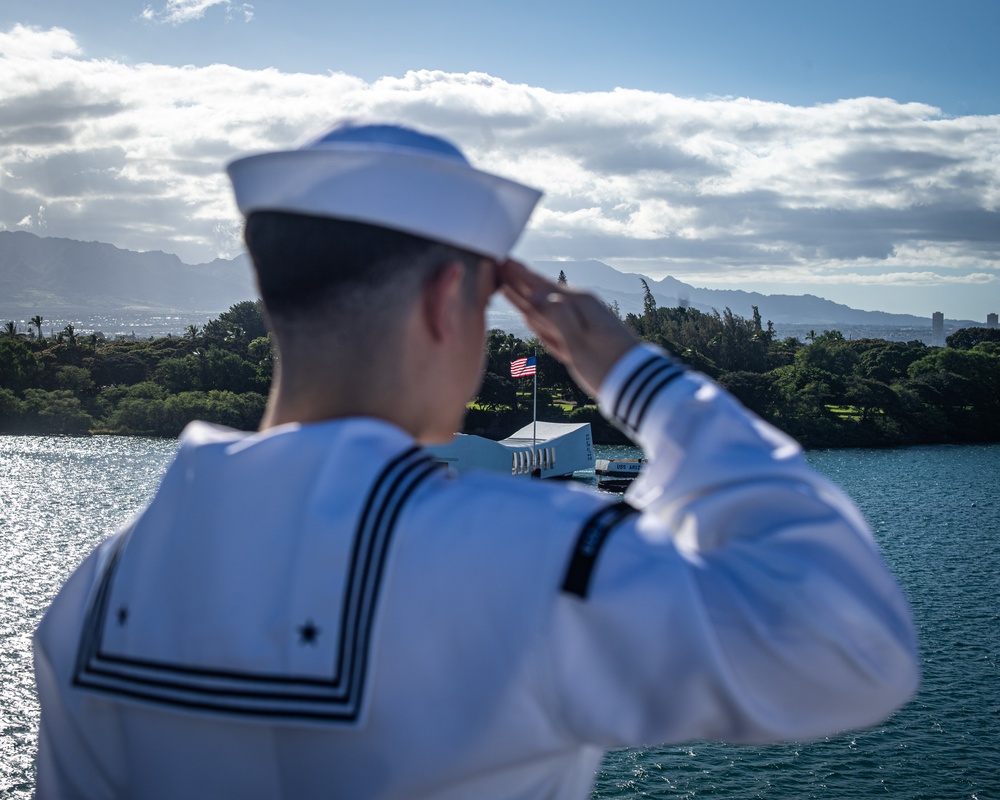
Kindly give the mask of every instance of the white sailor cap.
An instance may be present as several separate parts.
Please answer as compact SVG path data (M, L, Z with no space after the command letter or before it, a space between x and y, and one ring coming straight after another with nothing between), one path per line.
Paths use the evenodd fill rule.
M361 125L349 122L340 124L295 150L265 153L237 159L227 166L239 209L245 217L255 211L282 211L361 222L398 230L503 260L515 243L541 195L539 191L472 167L462 153L447 140L396 125Z

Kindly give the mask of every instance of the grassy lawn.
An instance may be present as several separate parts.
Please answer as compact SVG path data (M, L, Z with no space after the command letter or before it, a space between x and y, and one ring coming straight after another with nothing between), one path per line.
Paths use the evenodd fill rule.
M579 406L576 403L560 398L554 398L552 404L565 413L570 413ZM529 393L526 394L518 393L518 403L520 408L530 408L532 401L532 395ZM474 401L467 402L467 409L474 410L490 410L490 409Z
M861 417L860 411L857 407L851 406L846 406L826 405L827 410L842 419L847 419L859 421Z

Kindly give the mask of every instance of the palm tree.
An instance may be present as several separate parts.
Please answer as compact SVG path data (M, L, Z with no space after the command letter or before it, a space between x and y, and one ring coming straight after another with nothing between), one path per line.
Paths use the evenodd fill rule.
M37 327L38 333L38 338L40 342L42 339L42 324L44 318L40 315L36 315L30 319L30 324L31 324Z
M186 337L192 340L197 340L201 334L201 330L199 326L194 324L192 324L187 327L186 332Z
M17 337L17 327L15 321L8 321L4 328L4 332L6 336L12 339Z
M75 326L71 323L64 328L63 334L68 338L69 343L71 347L75 347L76 345Z

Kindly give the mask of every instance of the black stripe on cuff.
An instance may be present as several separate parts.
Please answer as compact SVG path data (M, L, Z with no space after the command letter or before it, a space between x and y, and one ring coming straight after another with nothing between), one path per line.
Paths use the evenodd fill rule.
M667 357L654 356L639 365L623 384L612 410L612 418L630 434L637 432L652 401L656 395L677 377L687 370L687 366Z
M653 385L641 406L638 409L633 422L629 423L633 430L638 431L641 426L646 413L653 399L664 389L677 378L681 376L687 369L680 364L672 364L673 369L670 371L665 371L660 373L658 381Z
M562 591L586 599L592 575L601 550L611 531L623 520L638 513L638 510L626 502L619 502L604 507L586 520L577 539L561 588Z
M646 361L642 362L623 384L612 410L613 417L620 420L627 416L627 412L623 414L622 409L622 405L630 395L633 386L638 380L640 388L644 379L645 374L654 372L656 367L662 360L660 356L652 355ZM632 401L630 401L628 407L630 407Z

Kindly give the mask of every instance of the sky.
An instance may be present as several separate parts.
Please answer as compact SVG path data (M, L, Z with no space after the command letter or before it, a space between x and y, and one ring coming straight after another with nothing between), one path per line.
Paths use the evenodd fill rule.
M97 4L66 0L5 0L0 10L0 228L175 253L191 264L240 253L240 222L222 167L246 152L292 147L306 135L342 117L399 121L452 139L474 164L546 192L514 254L528 261L596 259L623 271L674 277L696 286L821 296L859 308L984 321L1000 305L1000 1L646 0L474 3L451 0L340 2L336 0L105 0Z

